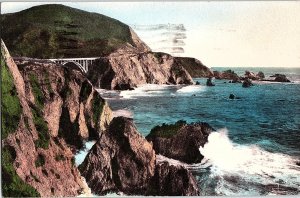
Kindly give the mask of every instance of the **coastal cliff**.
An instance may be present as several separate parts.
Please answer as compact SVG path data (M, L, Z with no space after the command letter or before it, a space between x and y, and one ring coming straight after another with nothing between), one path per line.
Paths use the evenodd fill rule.
M80 174L74 163L74 148L82 148L84 140L93 138L96 139L109 123L111 119L111 112L106 103L95 90L87 79L80 72L56 65L56 64L35 59L18 58L15 62L10 55L3 42L1 40L1 59L2 93L3 99L2 104L2 155L3 159L2 164L2 182L3 196L75 196L79 194L83 187Z
M152 52L142 52L130 46L126 46L126 47L119 49L108 56L97 59L94 65L91 66L87 75L95 87L107 89L118 89L116 90L132 89L140 84L193 84L193 79L183 66L177 62L175 58L168 54Z
M33 57L42 59L59 58L72 58L99 57L95 64L90 66L90 70L87 76L95 87L110 89L131 89L141 84L151 83L158 84L194 84L192 77L208 77L212 75L212 72L198 60L193 58L179 57L173 57L169 54L158 52L153 52L138 36L129 26L119 21L103 15L94 13L87 12L62 5L52 4L33 7L16 13L8 14L4 14L1 18L1 23L4 27L1 36L10 50L13 57Z

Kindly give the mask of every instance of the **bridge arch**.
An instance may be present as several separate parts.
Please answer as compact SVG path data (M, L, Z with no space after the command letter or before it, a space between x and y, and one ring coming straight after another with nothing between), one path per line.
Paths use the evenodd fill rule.
M84 73L88 73L87 72L83 66L79 63L75 61L64 61L62 64L62 65L67 66L71 68L78 69Z

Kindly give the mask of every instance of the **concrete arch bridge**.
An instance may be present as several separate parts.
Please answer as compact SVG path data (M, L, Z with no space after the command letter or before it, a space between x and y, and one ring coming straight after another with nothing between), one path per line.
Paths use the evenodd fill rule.
M66 65L74 65L78 66L78 67L82 72L87 73L89 69L89 66L96 62L94 61L100 57L91 57L89 58L69 58L51 59L47 59L49 60L59 64Z

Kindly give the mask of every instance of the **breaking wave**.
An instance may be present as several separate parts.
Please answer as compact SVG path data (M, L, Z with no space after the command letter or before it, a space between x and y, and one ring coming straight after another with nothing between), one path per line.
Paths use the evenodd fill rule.
M138 97L151 97L164 96L165 93L171 88L177 87L174 85L165 85L149 84L145 84L147 85L143 85L139 86L133 90L129 90L123 91L120 92L120 96L125 99L134 99Z
M177 93L193 93L198 92L205 91L205 86L197 85L191 85L183 87L181 89L177 90Z
M287 194L291 195L300 193L300 166L297 165L298 160L290 156L279 153L272 153L264 150L256 145L241 145L231 142L227 135L227 129L222 129L217 132L213 132L209 135L208 140L204 147L200 147L200 153L204 156L208 163L212 165L210 171L210 178L218 182L215 190L216 194L221 195L272 195L270 194L281 195Z

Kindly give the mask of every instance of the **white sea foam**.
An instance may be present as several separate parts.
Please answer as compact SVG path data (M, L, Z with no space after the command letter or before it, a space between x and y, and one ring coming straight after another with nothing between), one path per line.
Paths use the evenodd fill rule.
M116 117L121 116L129 118L133 118L133 113L130 111L125 109L121 109L119 110L113 111L113 117Z
M163 95L166 91L172 87L176 87L173 85L163 85L151 84L147 84L145 85L141 85L136 88L133 90L131 90L121 91L120 96L124 98L125 99L135 99L136 97L147 96L151 97L152 96L158 96Z
M85 143L85 148L79 151L75 156L75 165L78 166L83 162L85 158L89 151L96 142L97 141L91 140L93 141L89 141Z
M178 90L177 89L177 93L192 93L205 91L206 86L205 88L205 86L197 85L188 85L190 86L185 86Z
M231 195L237 195L237 192L244 196L250 191L252 196L255 194L255 190L251 189L251 184L256 183L264 185L282 185L298 189L300 188L300 167L296 165L297 160L290 156L284 154L268 152L255 145L250 145L244 146L232 143L228 137L226 129L222 129L217 132L213 132L209 135L208 140L204 147L200 147L200 152L212 165L211 172L212 170L212 177L218 177L218 185L216 189L218 194ZM250 186L245 190L238 187L235 182L229 182L233 178L238 178L239 182L244 182ZM256 194L259 194L258 190Z

